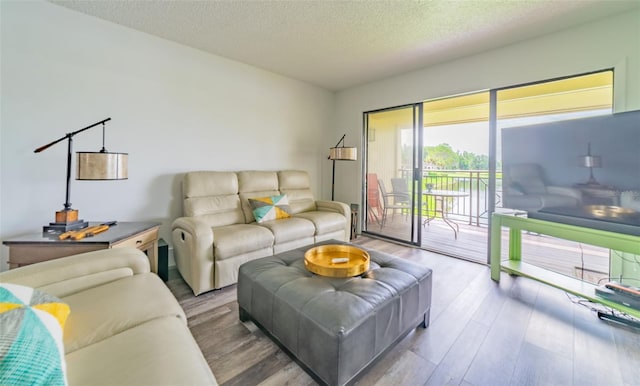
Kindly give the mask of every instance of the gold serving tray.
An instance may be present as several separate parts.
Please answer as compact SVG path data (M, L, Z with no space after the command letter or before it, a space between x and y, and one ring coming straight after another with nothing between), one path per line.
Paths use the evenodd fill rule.
M304 258L305 266L309 271L322 276L335 277L350 277L359 275L365 272L369 269L370 256L367 252L359 248L347 245L325 245L312 248L306 251ZM348 259L348 261L342 262L332 262L333 259Z
M636 213L633 209L616 206L596 205L589 205L584 208L590 214L597 217L608 218L613 218L626 217L632 215Z

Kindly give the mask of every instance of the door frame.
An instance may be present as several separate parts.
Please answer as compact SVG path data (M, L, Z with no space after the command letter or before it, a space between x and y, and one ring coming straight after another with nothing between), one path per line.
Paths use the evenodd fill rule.
M422 192L421 183L422 157L422 146L416 146L416 143L422 143L423 102L420 102L363 112L363 135L362 178L361 200L363 208L361 218L362 232L366 234L370 234L383 237L392 240L416 246L421 246L422 230L419 225L422 221L422 212L416 209L422 208ZM412 109L412 135L413 139L412 158L412 170L410 174L411 182L410 194L414 198L411 200L410 221L411 227L409 238L405 239L391 236L369 229L367 220L368 212L367 183L367 176L369 173L369 166L368 162L369 152L369 115L408 108Z

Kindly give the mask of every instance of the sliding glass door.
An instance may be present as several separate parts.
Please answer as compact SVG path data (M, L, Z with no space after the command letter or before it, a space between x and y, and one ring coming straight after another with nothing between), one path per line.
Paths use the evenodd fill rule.
M421 125L421 103L366 113L364 117L365 131L365 168L363 200L365 211L363 218L363 231L412 244L418 245L420 213L417 209L420 204L419 188L414 171L420 169L421 149L417 146L419 133L418 129Z
M424 162L421 172L423 184L423 209L424 217L421 240L423 248L437 252L485 263L488 237L480 228L487 225L490 211L489 168L489 92L473 93L423 102L423 145Z
M392 239L409 243L444 254L487 263L490 217L495 210L522 216L522 211L514 211L507 202L512 198L507 186L503 182L502 153L516 152L518 156L526 156L526 151L514 149L502 149L502 135L507 132L519 130L519 126L611 113L613 89L613 70L606 70L564 78L431 100L414 104L364 113L365 157L363 180L366 188L363 192L363 231ZM555 166L544 171L550 176L558 172L569 163L558 161ZM565 245L552 249L543 249L547 259L558 260L551 253L558 254ZM584 144L584 153L589 155L590 145Z
M597 203L613 204L607 197L614 197L616 189L598 184L593 177L592 167L602 167L599 156L591 156L591 150L597 155L609 142L607 138L607 127L602 128L602 142L592 145L585 137L582 130L568 129L580 125L540 125L546 123L613 114L613 70L608 70L595 73L503 89L496 91L497 109L498 149L497 153L500 179L501 207L503 212L535 217L535 212L549 210L548 208ZM610 276L609 267L609 249L542 235L528 233L523 236L522 246L526 262L560 273L595 283ZM537 197L540 192L551 193L543 201ZM595 197L589 195L594 191Z

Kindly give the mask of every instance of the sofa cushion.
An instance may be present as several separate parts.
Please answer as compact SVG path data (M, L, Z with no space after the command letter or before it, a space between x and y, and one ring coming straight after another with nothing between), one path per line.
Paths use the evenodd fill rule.
M238 192L242 193L274 190L278 191L278 179L276 171L241 171L237 172L239 184Z
M232 172L212 171L196 171L187 173L184 177L182 186L183 188L183 194L185 198L213 196L238 194L238 181L236 173Z
M256 224L236 224L236 225L214 228L214 254L217 259L223 259L240 255L254 251L273 247L274 235L267 229Z
M272 196L254 198L249 200L254 218L255 218L256 222L261 223L267 221L288 218L290 217L290 212L289 203L286 195L278 195Z
M311 220L299 217L291 217L291 218L279 220L262 222L260 225L266 227L273 233L275 240L275 244L280 244L295 240L303 239L313 237L316 231L315 226Z
M342 215L333 212L311 211L309 212L304 212L296 214L295 217L300 218L304 218L312 222L316 229L316 235L321 235L333 232L344 230L347 219Z
M200 171L186 174L183 181L184 211L185 216L191 217L198 216L205 216L208 223L212 226L221 226L239 223L244 223L244 216L238 194L238 181L236 173L230 172L216 172Z
M253 210L248 200L254 198L279 195L277 173L270 171L243 171L238 172L239 188L239 194L242 208L246 223L250 223L255 221L253 214Z
M160 317L132 327L121 333L66 355L69 383L77 385L217 385L216 381L203 356L199 355L200 349L183 321L173 317ZM149 301L154 296L148 296Z
M186 318L182 309L175 298L161 280L155 274L146 273L128 277L62 298L70 305L72 312L69 316L65 330L64 341L66 352L70 353L94 343L101 341L137 325L153 319L165 316L179 317L186 325Z
M236 193L235 195L202 197L192 198L185 201L185 213L191 213L193 217L197 217L208 224L213 227L242 223L244 223L245 219L242 210L239 196Z
M542 200L544 207L573 207L578 206L579 202L576 198L564 195L554 194L544 194L539 196Z
M0 385L66 385L66 366L64 358L63 333L65 322L69 313L69 306L56 297L29 287L12 284L0 284Z
M279 188L280 192L288 196L292 214L317 210L314 197L310 187L310 178L308 173L304 171L290 170L278 172Z

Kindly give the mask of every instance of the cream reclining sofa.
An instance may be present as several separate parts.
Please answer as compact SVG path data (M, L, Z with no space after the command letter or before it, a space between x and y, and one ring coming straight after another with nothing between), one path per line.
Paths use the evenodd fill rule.
M346 204L334 201L316 201L311 191L309 174L304 171L287 170L283 171L245 171L235 172L201 171L186 173L182 182L184 217L177 218L172 225L172 235L175 259L178 270L196 295L237 283L239 266L245 262L329 239L348 241L350 236L351 211ZM274 196L284 194L288 197L291 217L256 223L249 198Z
M151 273L148 258L143 252L133 248L115 248L96 251L52 260L18 268L0 273L0 283L9 283L34 288L61 299L71 309L63 329L64 359L68 384L72 385L217 385L216 380L188 328L185 314L174 296L157 275ZM37 372L46 370L32 369Z

